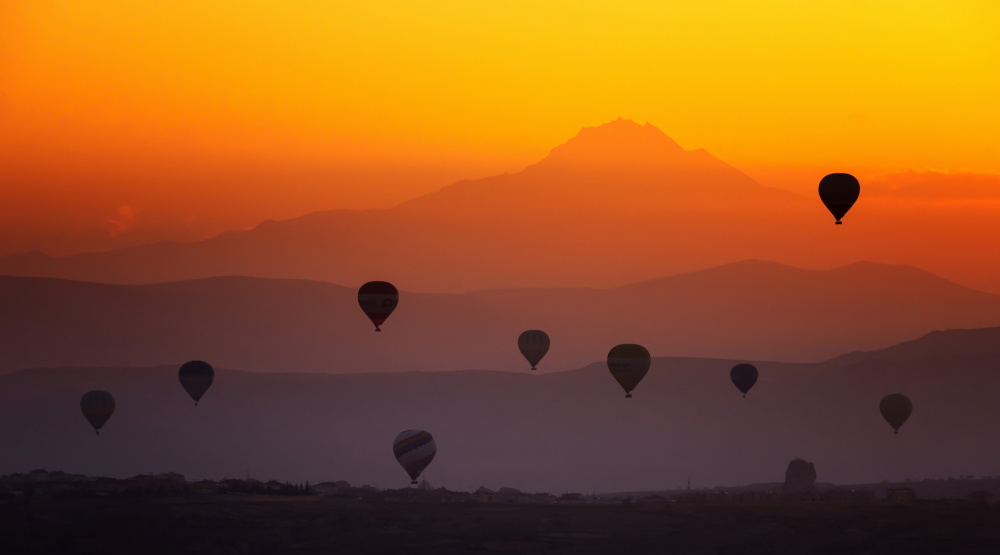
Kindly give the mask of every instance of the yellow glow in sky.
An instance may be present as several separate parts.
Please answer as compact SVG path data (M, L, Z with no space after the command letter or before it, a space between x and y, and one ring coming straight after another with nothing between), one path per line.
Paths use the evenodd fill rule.
M687 148L702 147L738 167L818 167L1000 171L1000 103L1000 1L840 1L586 2L582 1L412 2L126 1L4 2L0 17L0 144L43 153L54 149L91 154L95 164L126 151L142 158L189 151L216 156L354 163L500 165L515 171L585 127L622 117L655 124Z

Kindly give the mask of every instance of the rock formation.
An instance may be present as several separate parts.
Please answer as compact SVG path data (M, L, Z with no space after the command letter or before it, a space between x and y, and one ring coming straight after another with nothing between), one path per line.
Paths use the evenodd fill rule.
M816 471L813 463L797 458L789 462L785 475L784 491L789 493L806 492L815 491Z

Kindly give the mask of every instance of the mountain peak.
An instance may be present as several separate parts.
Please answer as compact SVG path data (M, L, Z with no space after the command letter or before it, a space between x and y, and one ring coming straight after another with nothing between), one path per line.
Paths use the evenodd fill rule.
M567 164L591 166L595 165L608 166L627 165L653 166L665 163L673 163L684 156L686 152L680 145L662 131L648 122L642 125L632 120L620 118L595 127L585 127L575 136L563 144L553 148L550 154L541 163L546 164Z

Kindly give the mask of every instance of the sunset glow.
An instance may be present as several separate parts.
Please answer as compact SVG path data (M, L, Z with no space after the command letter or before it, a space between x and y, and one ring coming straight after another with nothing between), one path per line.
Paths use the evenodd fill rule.
M326 209L388 208L462 179L520 171L584 128L623 117L655 125L685 149L702 148L764 184L813 197L818 179L834 170L854 173L888 204L920 201L920 211L936 202L980 212L995 209L1000 155L992 136L1000 124L1000 73L990 68L1000 47L1000 6L993 2L854 2L823 5L794 2L678 4L589 2L420 3L110 2L7 2L0 9L0 199L8 209L0 215L0 254L37 249L58 255L169 240L189 241ZM899 195L883 182L915 179L913 171L932 171L930 181ZM980 183L971 198L964 198L970 180Z
M217 212L241 190L223 227L245 227L267 217L290 217L317 209L388 206L459 179L520 170L584 127L623 117L654 123L686 148L703 148L767 183L807 192L816 184L804 178L828 166L867 175L906 169L1000 172L1000 155L991 136L1000 125L1000 75L994 64L1000 48L1000 7L994 2L859 2L820 4L794 2L728 2L708 4L581 2L377 2L184 2L103 2L5 2L0 9L0 141L5 175L4 200L35 206L39 197L90 198L105 214L92 220L100 224L124 205L132 205L138 216L153 211L181 212L169 226ZM289 200L273 191L286 175L299 196ZM417 179L401 179L384 168L420 168ZM345 174L369 187L347 187Z
M982 553L1000 541L1000 448L995 441L1000 407L1000 3L996 0L669 0L372 0L0 0L0 533L13 553L411 553Z

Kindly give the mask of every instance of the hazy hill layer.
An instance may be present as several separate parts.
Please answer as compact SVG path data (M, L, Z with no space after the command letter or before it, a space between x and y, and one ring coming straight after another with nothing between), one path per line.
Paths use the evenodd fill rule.
M685 150L659 129L624 119L585 129L542 160L516 173L460 182L390 209L321 211L285 221L266 221L250 230L229 232L207 240L188 243L159 243L106 252L53 257L37 252L0 257L0 274L51 277L109 283L151 283L230 275L317 280L348 285L386 279L409 291L459 292L487 288L534 287L607 287L749 259L776 260L802 267L827 268L863 260L913 265L982 289L1000 293L1000 259L982 255L994 251L1000 226L995 205L929 201L885 194L886 184L864 182L861 199L839 227L816 196L804 197L764 186L703 150ZM956 184L946 179L934 186L947 189Z
M434 433L440 450L426 477L434 484L463 489L506 486L555 492L626 491L678 488L689 479L696 486L780 481L789 460L798 456L815 463L820 482L863 483L914 478L996 474L1000 459L995 437L1000 415L994 395L1000 385L1000 354L985 345L1000 343L1000 328L976 331L972 354L969 332L941 332L890 349L817 364L756 363L762 376L745 400L727 378L733 360L656 358L648 375L628 400L601 362L573 371L543 374L474 371L361 375L269 374L222 370L197 409L177 383L176 368L26 370L0 377L0 436L3 440L0 474L43 467L83 473L125 476L143 472L179 471L190 478L246 476L316 482L333 478L394 488L408 481L391 454L391 440L401 429L422 428ZM116 414L97 437L79 412L79 395L92 388L108 389L118 398ZM877 412L880 397L899 391L914 400L914 414L895 437Z
M460 182L390 209L323 211L284 221L266 221L250 230L225 233L211 239L189 243L159 243L106 252L53 257L37 252L0 257L0 274L51 277L108 283L151 283L230 275L317 280L345 284L388 279L407 291L459 292L487 288L534 287L607 287L749 259L776 260L804 267L827 268L863 260L913 265L982 289L1000 293L1000 259L968 254L992 251L995 243L997 214L994 206L887 195L884 182L863 183L861 198L840 227L815 196L803 197L764 186L703 150L685 150L654 126L619 120L584 130L542 160L516 173ZM947 175L934 177L929 186L951 190L962 185Z
M882 347L938 329L1000 326L1000 297L959 286L915 268L863 263L827 271L802 270L773 263L749 261L612 289L530 289L482 291L459 295L402 293L399 307L378 334L357 305L356 290L319 282L249 278L219 278L139 286L107 285L39 278L0 277L0 371L53 366L138 366L179 363L200 358L222 367L278 372L365 372L480 369L525 371L529 367L516 348L516 337L526 329L546 329L553 346L540 366L541 371L568 370L603 358L616 343L643 343L654 356L693 356L795 361L819 361L849 351Z
M547 285L570 286L613 286L663 274L689 270L757 255L730 250L743 241L727 228L765 218L778 223L777 212L787 213L791 205L804 205L804 200L790 193L763 186L702 150L686 151L654 126L620 120L589 129L553 150L549 157L521 172L459 183L388 210L318 212L284 222L267 221L250 230L226 233L212 239L190 243L164 243L57 258L36 252L0 257L0 274L51 277L111 283L147 283L229 275L309 279L339 283L361 283L376 279L392 281L404 289L422 291L459 291L482 288Z

